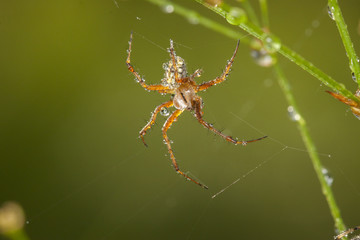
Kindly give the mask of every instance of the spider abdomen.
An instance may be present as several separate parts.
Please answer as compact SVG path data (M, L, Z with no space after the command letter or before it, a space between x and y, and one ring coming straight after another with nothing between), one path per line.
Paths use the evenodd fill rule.
M190 83L183 83L177 90L176 88L175 94L173 99L174 107L177 109L182 110L186 109L190 110L193 109L192 103L196 95L194 89L191 85Z

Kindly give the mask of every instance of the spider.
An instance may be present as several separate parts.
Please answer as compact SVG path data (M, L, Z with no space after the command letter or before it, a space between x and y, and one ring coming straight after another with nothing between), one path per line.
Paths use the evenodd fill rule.
M358 227L351 228L341 233L335 237L335 240L340 240L344 237L345 237L349 234L353 233L355 231L360 229L360 226L356 226ZM360 236L356 236L353 238L351 239L359 239L358 237Z
M130 57L133 37L131 32L129 43L128 54L126 62L128 70L134 75L137 82L145 89L149 91L156 91L162 94L171 94L171 99L168 101L163 103L156 107L149 121L138 134L146 147L147 145L143 137L155 122L158 113L164 108L175 107L175 109L165 122L162 128L162 134L170 156L175 171L194 183L208 190L207 186L192 178L182 171L179 168L174 155L167 132L173 122L177 120L180 115L186 110L191 111L201 125L207 128L227 141L236 145L239 144L245 145L249 143L258 141L267 137L267 136L252 140L244 141L240 141L224 134L220 131L214 128L213 125L207 122L203 118L203 103L201 97L197 95L198 92L203 91L224 81L229 73L239 46L239 40L237 43L236 48L231 59L228 61L225 69L221 75L213 80L199 84L196 84L194 80L196 77L200 77L202 70L198 68L193 74L188 75L184 59L176 55L173 45L173 42L170 38L170 48L168 49L171 59L163 65L165 72L164 77L161 84L151 85L147 85L138 72L136 72L130 62Z

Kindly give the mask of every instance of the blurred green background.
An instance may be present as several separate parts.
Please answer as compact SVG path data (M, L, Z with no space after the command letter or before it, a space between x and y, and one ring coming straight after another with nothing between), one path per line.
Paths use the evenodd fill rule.
M169 96L144 91L127 69L125 63L130 31L134 31L132 62L148 83L159 83L163 75L162 64L170 59L166 51L170 38L174 40L177 54L187 60L189 73L200 67L205 71L199 81L209 80L220 75L237 42L173 14L168 14L158 7L144 1L117 0L59 1L22 1L0 1L0 203L10 200L19 202L25 210L28 222L26 230L31 239L296 239L331 239L335 235L333 221L310 160L294 123L287 114L287 104L270 68L258 67L251 58L248 46L241 45L228 81L201 94L205 103L204 118L226 133L244 139L253 139L266 134L271 138L243 147L228 143L203 128L188 111L169 129L169 136L174 142L173 147L181 168L195 176L210 187L207 191L185 180L174 172L161 135L161 127L166 118L159 115L157 123L146 136L147 149L138 138L138 133L150 118L150 114L157 105L168 100ZM286 59L280 57L280 62L291 84L300 109L307 122L323 163L334 180L332 187L345 222L350 227L360 224L360 193L359 122L347 107L324 92L327 88L316 79ZM352 91L356 91L356 84L352 80L345 52L335 24L326 13L326 1L282 1L268 1L271 29L281 40ZM356 0L339 1L357 52L360 46L359 36L360 2ZM225 20L194 2L177 0L176 2L225 25ZM211 196L253 169L252 173L213 200ZM259 2L251 1L257 10Z

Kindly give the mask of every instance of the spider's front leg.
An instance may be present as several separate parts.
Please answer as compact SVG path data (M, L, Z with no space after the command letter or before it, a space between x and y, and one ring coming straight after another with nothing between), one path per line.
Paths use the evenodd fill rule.
M234 51L233 55L230 60L229 60L223 73L221 76L216 78L216 79L206 82L202 83L203 84L198 85L196 90L197 92L205 90L212 86L221 83L226 80L226 78L228 75L231 69L231 67L233 63L239 47L240 40L238 40L235 51Z
M129 48L127 51L128 55L126 61L127 66L129 71L136 77L137 82L139 82L141 86L147 90L152 91L157 91L161 93L169 93L172 91L167 87L159 84L155 85L148 85L146 84L144 79L141 77L139 73L135 71L133 66L131 65L130 60L131 51L132 43L133 36L131 31L131 33L129 43Z
M230 136L224 134L218 130L213 127L212 124L210 124L203 119L202 107L202 101L200 97L198 97L193 100L193 105L195 113L195 116L202 125L210 130L216 134L217 134L223 138L227 141L232 143L236 145L239 144L245 145L248 143L255 142L263 139L267 137L268 136L264 136L260 138L256 139L243 141L239 141L235 139Z
M206 189L208 189L209 188L205 185L204 185L190 177L186 174L180 170L175 158L173 151L171 147L170 141L167 135L167 131L174 121L176 121L178 117L184 110L182 110L176 109L170 116L166 121L162 129L163 137L168 148L168 149L172 163L176 171L187 179L200 186Z
M145 133L146 135L146 131L150 129L151 127L155 122L157 115L161 110L161 109L165 107L169 107L173 106L173 101L171 100L169 101L164 103L156 107L149 121L139 133L139 135L143 142L146 147L148 146L145 141L144 138Z

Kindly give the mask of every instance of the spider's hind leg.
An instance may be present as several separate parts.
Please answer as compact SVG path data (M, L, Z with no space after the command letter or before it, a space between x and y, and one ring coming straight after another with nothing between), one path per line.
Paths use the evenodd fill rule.
M203 113L201 109L202 109L202 102L200 96L199 98L194 100L193 104L195 112L195 116L199 122L202 125L223 138L227 141L232 143L236 145L239 144L245 145L248 143L255 142L263 139L267 137L268 136L263 136L263 137L251 140L249 140L239 141L230 136L224 134L220 131L214 128L213 125L207 122L203 119Z
M184 110L180 110L178 109L174 111L166 121L162 129L163 135L164 140L168 148L168 149L173 166L175 169L175 171L183 176L188 180L206 189L208 189L208 187L190 177L186 174L180 170L175 158L173 151L171 147L170 141L167 135L167 131L170 127L174 121L176 121L178 117Z

